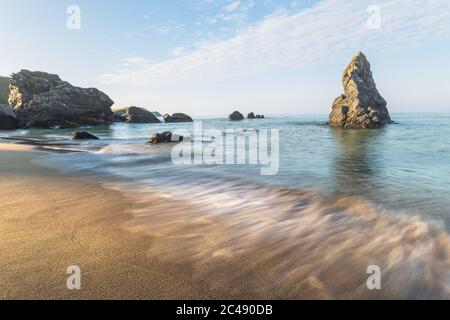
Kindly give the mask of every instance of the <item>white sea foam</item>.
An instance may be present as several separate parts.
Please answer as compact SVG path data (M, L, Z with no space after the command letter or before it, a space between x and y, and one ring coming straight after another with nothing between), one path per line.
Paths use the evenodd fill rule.
M287 190L255 185L242 185L230 183L220 183L183 187L155 188L136 187L129 184L107 185L131 195L136 206L132 210L134 218L126 227L131 230L144 231L156 238L157 246L166 253L157 257L168 262L181 261L192 263L196 278L203 279L214 288L225 287L243 291L254 297L303 298L408 298L416 299L435 298L450 298L450 237L443 229L418 217L384 211L361 200L352 198L326 199L312 192ZM378 265L382 271L382 291L372 291L367 288L367 266ZM154 203L155 194L162 199Z

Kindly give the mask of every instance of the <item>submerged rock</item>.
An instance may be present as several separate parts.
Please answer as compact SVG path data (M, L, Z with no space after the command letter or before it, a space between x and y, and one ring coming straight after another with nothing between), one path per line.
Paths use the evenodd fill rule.
M344 89L344 94L335 99L329 121L330 126L335 127L341 127L354 129L365 128L380 128L387 124L392 123L387 107L387 103L378 91L371 72L370 65L365 55L360 51L352 60L344 71L342 81Z
M183 136L175 135L168 131L161 133L157 133L152 136L148 142L148 143L152 144L167 143L181 142L185 139L184 138Z
M16 113L21 127L54 127L56 126L64 128L71 127L77 127L81 125L99 125L111 122L113 115L111 109L113 102L107 95L95 88L89 88L87 89L76 87L67 82L61 80L58 75L41 72L35 72L23 70L12 75L9 87L10 91L9 98L9 103Z
M169 114L165 114L164 117L163 116L165 122L170 123L192 122L193 122L193 119L189 116L183 113L174 113L171 117Z
M73 134L72 139L75 140L100 140L99 138L92 134L88 132L77 132Z
M19 126L19 122L14 112L10 106L2 104L0 104L0 130L14 130L18 128Z
M131 123L161 123L161 121L151 112L146 109L138 107L133 106L125 109L119 110L114 111L114 117L120 121Z
M243 114L237 111L233 112L233 113L229 115L229 120L232 121L239 121L244 120L244 118Z

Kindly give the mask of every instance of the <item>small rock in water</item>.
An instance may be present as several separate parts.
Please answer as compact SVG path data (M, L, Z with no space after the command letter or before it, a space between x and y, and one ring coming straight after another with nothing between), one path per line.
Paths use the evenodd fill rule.
M247 119L263 119L265 118L264 115L255 115L254 112L252 112L248 114Z
M88 132L77 132L73 134L72 139L75 140L99 140L99 138L95 136Z
M182 136L172 134L172 132L167 131L162 133L157 133L152 136L148 142L148 143L152 144L169 143L182 142L185 138Z
M166 123L174 123L189 122L193 122L193 119L189 116L183 113L174 113L171 117L169 114L165 114L163 118Z
M239 121L244 120L244 118L243 114L237 111L233 112L233 113L229 115L229 120L232 121Z
M133 106L128 108L121 110L119 110L114 113L117 117L121 111L123 112L120 116L121 117L123 122L132 123L161 123L161 121L151 112L146 109L138 107Z

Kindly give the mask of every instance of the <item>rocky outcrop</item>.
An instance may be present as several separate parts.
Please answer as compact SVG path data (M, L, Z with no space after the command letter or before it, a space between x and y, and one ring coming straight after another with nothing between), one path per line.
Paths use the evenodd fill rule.
M162 133L157 133L152 136L148 142L148 143L153 144L167 143L182 142L184 139L184 137L172 134L171 132L167 131Z
M160 112L156 111L154 111L152 112L155 117L163 117L163 116Z
M265 118L264 115L255 115L254 112L252 112L248 114L247 119L263 119Z
M107 95L95 88L89 88L87 89L76 87L67 82L61 80L58 75L41 72L32 72L27 70L23 70L11 76L10 84L9 105L13 108L17 115L21 127L51 127L55 126L64 127L77 127L81 125L99 125L109 123L112 119L113 115L111 109L113 102Z
M146 109L133 106L125 109L119 110L114 111L114 120L119 121L130 123L161 123L161 121L151 112Z
M380 128L387 124L392 123L387 107L387 103L378 91L371 72L370 65L365 55L360 51L352 60L344 71L342 82L345 92L334 101L329 121L330 126L335 127L341 127L354 129L367 128Z
M9 89L9 84L10 78L0 76L0 104L6 104L8 103Z
M229 115L229 120L232 121L239 121L244 120L244 118L243 114L237 111L233 112L233 113Z
M114 110L113 111L113 116L112 121L115 122L124 122L127 120L123 117L124 113L125 115L126 109L116 109Z
M171 116L169 114L165 114L163 118L165 122L170 123L192 122L193 122L193 119L189 116L183 113L176 113Z
M92 134L88 132L77 132L73 134L72 139L75 140L99 140L99 138Z
M17 118L14 112L10 106L2 104L0 104L0 130L14 130L18 128L19 123Z

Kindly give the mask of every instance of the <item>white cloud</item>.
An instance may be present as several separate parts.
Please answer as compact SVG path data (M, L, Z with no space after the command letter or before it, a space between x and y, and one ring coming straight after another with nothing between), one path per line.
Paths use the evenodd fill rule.
M223 6L218 14L216 14L214 18L216 21L220 21L231 24L234 27L227 26L229 27L222 26L223 31L232 32L237 32L243 27L247 25L250 17L249 14L250 10L255 6L255 2L252 0L245 0L241 1L232 1Z
M174 49L170 51L170 55L177 57L183 55L186 51L187 50L183 47L178 47L174 48Z
M174 32L178 33L183 31L185 27L184 25L175 20L169 20L167 25L155 25L151 24L147 25L145 29L149 31L155 32L157 34L162 36L166 36L171 33Z
M139 66L135 64L116 72L102 75L97 79L104 84L161 83L235 77L242 75L255 74L273 69L286 68L297 68L323 62L340 55L367 49L388 50L388 49L410 47L433 37L450 36L450 0L379 0L377 4L382 9L382 28L378 30L369 30L366 26L368 15L365 9L374 2L367 0L324 0L313 6L294 14L284 10L266 17L261 23L243 29L236 35L227 40L215 41L205 41L194 51L156 63L142 60Z
M127 67L140 66L141 65L150 63L150 61L143 57L132 55L122 59L122 65L123 67Z
M232 2L231 2L227 4L223 7L223 10L227 12L231 12L237 9L241 4L241 2L239 1L234 1Z

